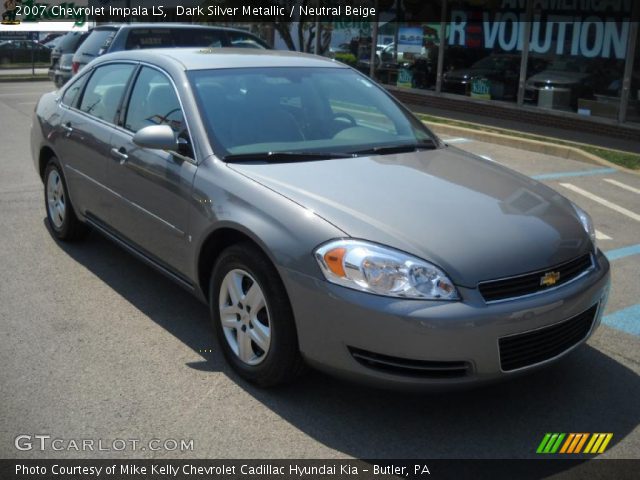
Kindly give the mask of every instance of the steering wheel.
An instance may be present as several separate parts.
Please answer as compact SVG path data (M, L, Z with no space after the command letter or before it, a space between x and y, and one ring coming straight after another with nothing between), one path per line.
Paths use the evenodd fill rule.
M333 118L337 120L339 119L343 119L348 121L353 127L357 126L357 122L355 118L350 114L342 112L338 113L334 113Z

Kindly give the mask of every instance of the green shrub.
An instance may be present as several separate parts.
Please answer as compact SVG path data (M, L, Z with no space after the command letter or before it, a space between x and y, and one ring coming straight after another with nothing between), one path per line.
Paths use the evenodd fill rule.
M357 60L356 56L351 53L336 53L335 57L335 61L336 60L351 66L355 66L357 64Z

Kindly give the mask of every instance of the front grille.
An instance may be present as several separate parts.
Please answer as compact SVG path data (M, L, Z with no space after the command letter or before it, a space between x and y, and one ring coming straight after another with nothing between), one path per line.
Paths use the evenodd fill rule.
M478 286L480 292L486 302L490 302L508 299L541 292L552 287L556 287L565 284L574 279L592 267L592 259L591 254L586 254L576 259L547 269L499 280L481 282ZM559 274L557 281L552 285L546 286L541 283L542 279L546 274L552 272Z
M408 376L438 379L457 378L467 376L471 371L471 366L469 362L461 361L434 361L414 360L389 356L375 353L349 346L349 350L355 360L366 367L387 373Z
M529 366L554 358L577 344L586 338L592 327L598 305L598 303L586 311L563 322L536 330L501 338L499 340L500 359L502 371L510 371Z

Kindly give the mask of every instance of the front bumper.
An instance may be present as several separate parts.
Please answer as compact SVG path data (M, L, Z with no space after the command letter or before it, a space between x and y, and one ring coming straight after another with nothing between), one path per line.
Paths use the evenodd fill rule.
M444 387L482 383L511 377L553 362L584 342L598 326L607 300L610 284L609 263L602 253L598 252L593 270L576 281L544 293L487 305L477 289L459 288L463 301L457 302L422 301L397 299L373 295L338 286L319 279L288 270L281 271L295 314L301 352L311 365L341 376L381 386L400 387ZM511 371L502 371L498 339L516 334L532 331L564 322L583 313L596 305L597 309L584 337L551 358ZM465 374L445 375L417 375L415 371L382 370L362 361L361 352L372 353L379 358L405 361L410 364L443 366L445 370L461 364L469 367Z

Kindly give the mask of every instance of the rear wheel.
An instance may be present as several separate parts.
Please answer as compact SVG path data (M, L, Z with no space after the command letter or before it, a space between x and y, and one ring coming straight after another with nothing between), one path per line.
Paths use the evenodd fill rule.
M209 296L211 313L219 345L226 359L237 373L248 381L266 387L287 383L296 378L303 369L303 362L298 347L296 328L286 292L277 272L266 256L252 244L247 243L230 247L223 251L214 267L210 284Z
M44 176L45 196L45 206L47 213L47 219L50 227L56 237L61 240L66 241L71 241L83 238L87 232L87 227L77 219L71 203L63 173L57 158L52 157L47 164Z

